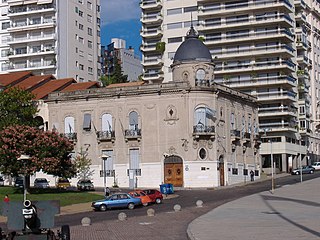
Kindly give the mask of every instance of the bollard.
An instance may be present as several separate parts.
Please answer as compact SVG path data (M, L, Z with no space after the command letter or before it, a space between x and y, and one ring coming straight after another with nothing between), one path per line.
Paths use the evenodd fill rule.
M127 220L127 215L123 212L122 212L118 214L118 220L122 221Z
M147 216L155 216L155 210L151 208L150 207L147 211Z
M203 201L201 200L197 200L196 203L196 207L203 207Z
M175 204L177 205L174 205L174 211L176 212L181 211L181 206L179 204Z
M86 217L82 218L81 222L82 226L90 226L91 224L91 219L89 217Z

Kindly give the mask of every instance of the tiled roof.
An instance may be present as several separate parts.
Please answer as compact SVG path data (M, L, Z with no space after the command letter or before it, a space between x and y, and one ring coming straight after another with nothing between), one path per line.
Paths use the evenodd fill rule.
M21 71L23 72L10 73L4 74L0 74L0 85L4 87L10 86L10 85L12 86L17 83L18 83L23 80L27 78L28 77L33 76L32 72L28 71Z
M13 87L17 87L21 88L25 90L31 90L36 88L41 85L42 85L51 80L55 79L53 75L39 75L37 76L33 76L29 77L26 79L20 82L13 86Z
M87 89L92 88L99 88L100 86L101 85L97 82L83 82L81 83L74 83L68 86L61 91L62 92L69 92L74 91Z
M33 90L32 93L35 94L36 98L36 100L42 99L47 97L48 95L49 94L53 92L59 91L72 84L77 82L72 78L67 78L65 79L52 80L45 84Z
M110 88L121 87L125 87L140 86L144 84L144 82L142 81L138 81L134 82L121 83L111 84L109 85L105 88Z

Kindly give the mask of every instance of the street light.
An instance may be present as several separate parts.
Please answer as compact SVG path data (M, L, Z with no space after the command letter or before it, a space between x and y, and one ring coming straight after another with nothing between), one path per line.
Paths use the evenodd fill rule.
M31 156L27 155L22 154L17 160L21 161L23 162L24 170L24 179L23 183L24 189L24 196L23 198L25 203L26 199L27 192L26 185L26 163L25 161L30 159L30 157Z
M106 189L107 184L106 173L106 168L105 163L108 159L110 156L111 158L111 156L104 154L102 155L101 156L101 157L103 165L103 169L104 185L104 193L106 197L106 192L107 194Z
M271 158L270 156L271 164L271 193L274 193L274 163L273 158L272 143L272 135L268 142L270 142L270 154ZM264 135L265 137L267 136L266 132L270 129L264 129Z

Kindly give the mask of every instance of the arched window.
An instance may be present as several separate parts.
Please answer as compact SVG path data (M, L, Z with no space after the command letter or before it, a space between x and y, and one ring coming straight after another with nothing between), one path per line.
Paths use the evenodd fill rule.
M138 113L134 111L133 111L129 113L129 129L132 130L138 130Z
M64 130L65 128L64 132L67 133L75 133L75 121L74 117L68 116L70 117L66 117L64 121Z
M112 132L112 123L113 123L112 119L112 115L110 114L103 114L101 120L101 130L104 132Z
M233 113L231 113L230 122L231 126L231 130L235 130L236 129L235 122L235 114Z

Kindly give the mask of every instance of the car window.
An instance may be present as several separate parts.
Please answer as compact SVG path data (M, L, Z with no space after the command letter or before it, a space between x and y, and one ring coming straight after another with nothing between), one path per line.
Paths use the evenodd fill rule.
M141 197L142 196L146 196L146 195L144 192L140 192Z
M128 196L126 194L122 194L118 196L120 196L120 199L128 199Z
M116 195L114 195L112 196L111 197L112 200L117 200L118 198L118 196Z

